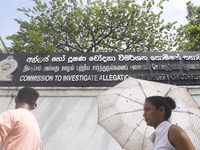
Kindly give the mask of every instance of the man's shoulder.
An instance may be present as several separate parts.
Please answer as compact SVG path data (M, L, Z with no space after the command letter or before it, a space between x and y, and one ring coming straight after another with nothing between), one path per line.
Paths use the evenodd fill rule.
M33 114L29 111L25 109L14 109L12 110L8 110L2 113L2 115L6 117L15 118L16 120L20 120L22 118L26 116L29 116Z

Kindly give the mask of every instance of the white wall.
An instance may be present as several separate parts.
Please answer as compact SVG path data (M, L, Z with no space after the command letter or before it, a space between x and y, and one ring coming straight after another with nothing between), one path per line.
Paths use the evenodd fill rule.
M121 148L116 141L107 134L97 123L97 109L96 96L107 88L37 88L40 94L40 97L38 101L38 105L37 109L33 111L34 114L39 123L43 144L45 150L121 150ZM11 99L11 95L15 95L18 89L6 88L0 88L0 112L10 109L14 108L14 101L8 108L8 105Z
M98 125L97 124L97 109L96 96L109 88L35 88L40 92L40 97L38 101L38 107L33 112L37 119L41 130L41 134L44 147L44 150L122 150L122 149L115 140ZM9 105L10 100L16 95L16 93L20 87L14 88L0 87L0 113L8 109L14 108L14 101ZM196 100L200 103L200 87L190 87L190 92Z

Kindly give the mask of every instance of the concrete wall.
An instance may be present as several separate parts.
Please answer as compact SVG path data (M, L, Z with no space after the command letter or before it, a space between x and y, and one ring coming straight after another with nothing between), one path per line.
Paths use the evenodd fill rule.
M122 150L122 149L115 140L98 125L97 124L97 106L96 95L108 89L107 87L99 88L94 88L35 88L40 92L40 97L38 101L38 105L37 109L33 111L34 114L39 123L43 144L45 150ZM8 109L14 109L14 101L9 104L12 99L16 94L20 87L16 88L0 87L0 113ZM190 92L200 105L200 87L189 87Z

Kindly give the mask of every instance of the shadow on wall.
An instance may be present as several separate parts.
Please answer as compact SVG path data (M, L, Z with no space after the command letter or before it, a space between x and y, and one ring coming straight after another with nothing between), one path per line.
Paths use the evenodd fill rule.
M95 97L41 97L38 101L38 105L37 109L33 112L36 117L38 121L40 126L43 145L45 150L88 150L121 150L121 148L112 137L105 132L101 127L97 125L97 106Z

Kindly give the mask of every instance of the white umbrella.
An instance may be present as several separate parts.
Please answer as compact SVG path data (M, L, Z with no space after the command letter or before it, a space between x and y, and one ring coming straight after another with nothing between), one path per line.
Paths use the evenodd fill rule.
M174 99L176 103L177 107L172 113L170 120L173 123L178 125L186 131L193 143L196 149L200 149L200 111L199 106L193 98L185 87L181 87L172 85L149 81L136 79L129 77L129 78L97 96L98 104L98 124L102 127L120 144L123 149L132 150L149 150L152 148L152 144L149 139L149 135L150 136L154 130L152 127L147 126L143 116L143 107L146 97L153 96L168 96Z

